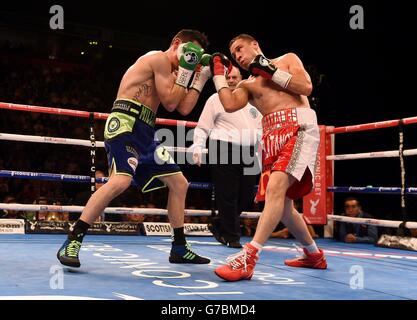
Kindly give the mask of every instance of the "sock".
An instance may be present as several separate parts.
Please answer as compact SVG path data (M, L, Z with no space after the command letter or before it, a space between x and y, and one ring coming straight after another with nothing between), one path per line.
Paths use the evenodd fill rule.
M78 219L74 226L74 230L69 233L68 237L72 242L72 240L76 240L82 242L85 235L87 231L90 226L89 224L79 219Z
M302 246L310 253L319 253L319 250L314 240L313 243L307 246Z
M186 243L186 241L184 233L184 227L181 227L177 228L173 228L173 240L172 244L175 245L185 245Z
M258 249L258 254L261 253L262 249L263 249L263 245L260 244L252 240L250 243L251 245L257 249Z

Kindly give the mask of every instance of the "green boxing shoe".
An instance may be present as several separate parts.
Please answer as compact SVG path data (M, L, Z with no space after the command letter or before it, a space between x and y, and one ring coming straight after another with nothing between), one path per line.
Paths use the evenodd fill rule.
M187 242L185 245L172 245L171 254L170 252L169 262L172 263L180 263L201 264L206 264L210 263L210 259L203 257L200 256L192 251L191 248Z
M61 264L66 265L64 266L74 267L76 268L80 267L79 253L81 246L81 242L76 240L70 240L68 238L59 250L57 254L57 257Z

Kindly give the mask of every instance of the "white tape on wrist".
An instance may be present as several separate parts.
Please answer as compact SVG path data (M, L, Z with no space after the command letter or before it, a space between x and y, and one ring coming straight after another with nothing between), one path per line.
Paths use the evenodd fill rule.
M188 70L180 66L179 65L177 78L175 83L185 88L187 88L190 80L192 76L193 72L192 70Z
M207 66L203 66L200 71L195 73L191 86L191 87L201 93L202 90L204 86L207 81L211 76L211 72L209 67Z
M272 80L283 88L287 88L288 85L292 77L292 75L286 72L279 69L277 69L274 73L272 77Z
M225 76L223 75L217 75L213 77L213 81L215 85L216 91L218 92L223 88L227 88L229 87Z

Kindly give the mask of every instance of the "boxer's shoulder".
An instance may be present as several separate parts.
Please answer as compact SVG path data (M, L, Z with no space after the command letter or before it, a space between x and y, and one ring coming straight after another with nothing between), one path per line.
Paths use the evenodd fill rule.
M162 63L166 63L170 64L169 59L166 53L162 51L157 51L153 50L155 51L150 51L138 58L137 62L141 63L140 62L147 64L147 63L151 64L155 63L159 64Z
M301 60L298 56L298 55L292 52L290 52L276 58L272 60L273 64L279 68L286 65L300 64L301 63L302 64Z

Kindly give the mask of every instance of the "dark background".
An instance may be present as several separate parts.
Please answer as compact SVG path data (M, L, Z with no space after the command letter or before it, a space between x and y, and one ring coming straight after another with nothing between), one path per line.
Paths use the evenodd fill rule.
M167 3L159 2L146 3L132 2L65 1L28 3L15 1L2 4L0 11L0 43L10 40L19 43L13 50L3 50L3 57L12 55L45 59L53 55L53 61L72 62L89 68L88 82L100 87L94 92L102 99L94 105L96 111L109 112L123 72L141 55L151 49L167 50L173 35L182 28L193 28L204 32L210 38L209 52L221 51L228 54L228 41L239 33L249 33L258 40L265 55L272 58L290 51L299 55L313 79L314 89L310 102L317 113L320 124L340 126L408 117L417 115L414 93L416 80L415 69L416 20L408 2L364 1L316 1L308 3L296 1L257 1L250 3L218 1L205 2L189 1ZM387 159L344 161L335 163L335 185L346 185L400 186L399 158ZM336 135L336 154L398 149L398 128L359 133ZM357 195L366 211L378 217L398 218L400 203L399 195ZM57 3L64 6L65 30L52 32L49 27L49 7ZM360 4L364 10L364 30L352 30L349 25L351 5ZM206 99L215 91L210 81L195 109L186 119L197 120ZM203 169L185 168L185 172L190 181L208 180L210 175ZM407 183L416 187L416 161L406 157ZM405 148L417 148L415 126L408 126L405 135ZM159 117L183 119L177 112L168 113L161 107ZM415 218L417 213L415 197L409 197L410 213ZM344 195L336 195L336 212L341 212ZM8 96L4 98L0 96L0 100L21 103ZM92 40L98 41L98 45L93 47L87 43ZM87 174L88 167L80 166L81 173ZM72 109L88 110L82 104ZM8 112L1 111L2 117Z

